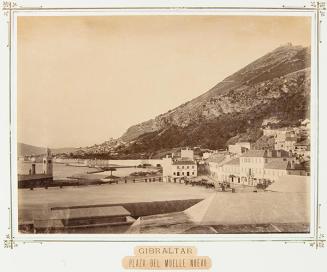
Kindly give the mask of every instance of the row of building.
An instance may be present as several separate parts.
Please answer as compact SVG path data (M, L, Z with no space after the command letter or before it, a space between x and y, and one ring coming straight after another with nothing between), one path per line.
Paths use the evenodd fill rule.
M300 126L296 127L290 127L274 129L267 127L263 129L263 135L269 137L273 137L275 142L274 147L275 150L284 150L290 152L299 157L299 156L305 159L310 159L310 133L311 127L310 120L306 119L302 121Z
M310 175L310 167L309 163L299 163L284 150L249 150L240 156L228 152L217 154L209 158L208 161L209 169L211 177L220 182L228 182L253 186L266 181L275 182L280 176L291 175Z
M244 185L255 186L259 183L272 182L276 181L279 177L287 175L299 175L306 176L310 175L310 159L304 160L299 158L290 150L285 150L281 148L278 150L258 150L252 149L251 143L247 142L241 142L229 146L227 151L205 152L201 160L194 157L194 152L190 149L181 149L181 155L177 158L172 156L168 156L162 160L163 172L163 177L164 181L180 181L198 176L199 168L204 165L206 170L206 174L211 176L211 178L218 182L225 182ZM308 158L310 158L310 150L306 148L304 149L308 154ZM277 136L278 140L282 137Z

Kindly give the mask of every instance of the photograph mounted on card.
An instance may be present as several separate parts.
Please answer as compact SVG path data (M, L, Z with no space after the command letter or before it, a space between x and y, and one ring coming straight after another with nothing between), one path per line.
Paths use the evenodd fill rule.
M315 10L228 10L212 9L173 10L105 9L99 12L84 10L74 14L70 11L43 11L41 17L38 11L17 10L12 19L14 23L12 41L13 62L12 117L13 122L12 149L14 212L13 228L20 239L101 239L105 240L174 239L260 239L302 239L314 236L317 227L316 178L317 151L316 146L317 108L313 107L317 100Z

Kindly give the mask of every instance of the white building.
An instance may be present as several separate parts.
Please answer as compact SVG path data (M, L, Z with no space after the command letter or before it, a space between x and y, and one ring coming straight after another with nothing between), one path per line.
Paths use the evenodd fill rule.
M278 141L276 140L274 148L276 149L274 150L282 150L289 151L293 152L295 148L295 144L297 143L297 138L293 136L288 136L284 139L286 140Z
M254 178L258 179L262 179L264 176L264 168L266 160L266 157L267 151L263 150L251 150L241 156L240 161L240 174L242 182L243 183L249 185L254 185Z
M162 159L163 176L163 181L164 181L168 182L170 177L171 177L172 173L172 165L173 161L171 157L167 156L166 157Z
M219 182L228 182L236 184L237 183L252 186L254 186L262 181L267 179L273 181L278 177L288 174L289 162L290 158L289 158L288 152L283 151L250 150L238 158L231 158L227 155L221 156L218 158L208 160L210 172L212 177Z
M181 158L193 160L194 158L194 151L191 149L187 148L185 149L181 149Z
M207 159L212 155L212 152L204 152L202 155L202 159L206 160Z
M207 162L209 166L209 169L211 177L218 181L224 180L223 179L223 171L222 167L229 159L230 161L230 156L226 151L225 153L221 153L212 155L210 158L208 158Z
M247 142L241 142L237 143L233 145L229 145L228 148L229 152L236 154L240 154L239 155L246 152L247 151L251 149L251 143Z
M172 164L172 173L171 178L172 178L174 182L179 181L186 177L189 178L196 177L197 175L197 163L191 160L179 160L177 161L173 161Z
M266 128L264 129L263 130L263 135L265 136L272 137L270 136L276 137L276 130L274 129Z
M268 179L273 182L280 178L282 176L284 176L288 174L288 171L287 171L290 166L290 165L289 161L281 160L272 160L265 165L264 172L264 178Z
M223 165L222 168L222 180L227 181L234 183L240 183L240 158L235 158L231 160L230 160Z
M190 158L193 154L193 152L191 149L192 153L187 151L190 151L188 150L183 150L186 152L182 154L187 156L189 157L184 157L177 159L167 156L166 157L162 159L163 175L163 181L169 182L176 181L180 182L185 178L189 178L196 177L197 175L197 164L194 160Z

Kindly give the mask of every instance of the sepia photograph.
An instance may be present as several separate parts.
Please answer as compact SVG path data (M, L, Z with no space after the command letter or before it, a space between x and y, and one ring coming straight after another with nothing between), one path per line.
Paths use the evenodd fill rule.
M53 16L17 16L16 30L17 70L16 147L15 161L17 170L13 179L17 178L18 232L22 234L196 234L309 234L312 227L313 155L311 149L314 136L312 113L317 109L312 108L312 16L196 14L82 15Z

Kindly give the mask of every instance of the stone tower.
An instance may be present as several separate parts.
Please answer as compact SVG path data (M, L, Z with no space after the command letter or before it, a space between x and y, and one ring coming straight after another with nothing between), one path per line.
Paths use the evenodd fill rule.
M43 173L49 175L53 176L53 166L51 150L48 147L47 150L46 156L44 156L43 161Z

